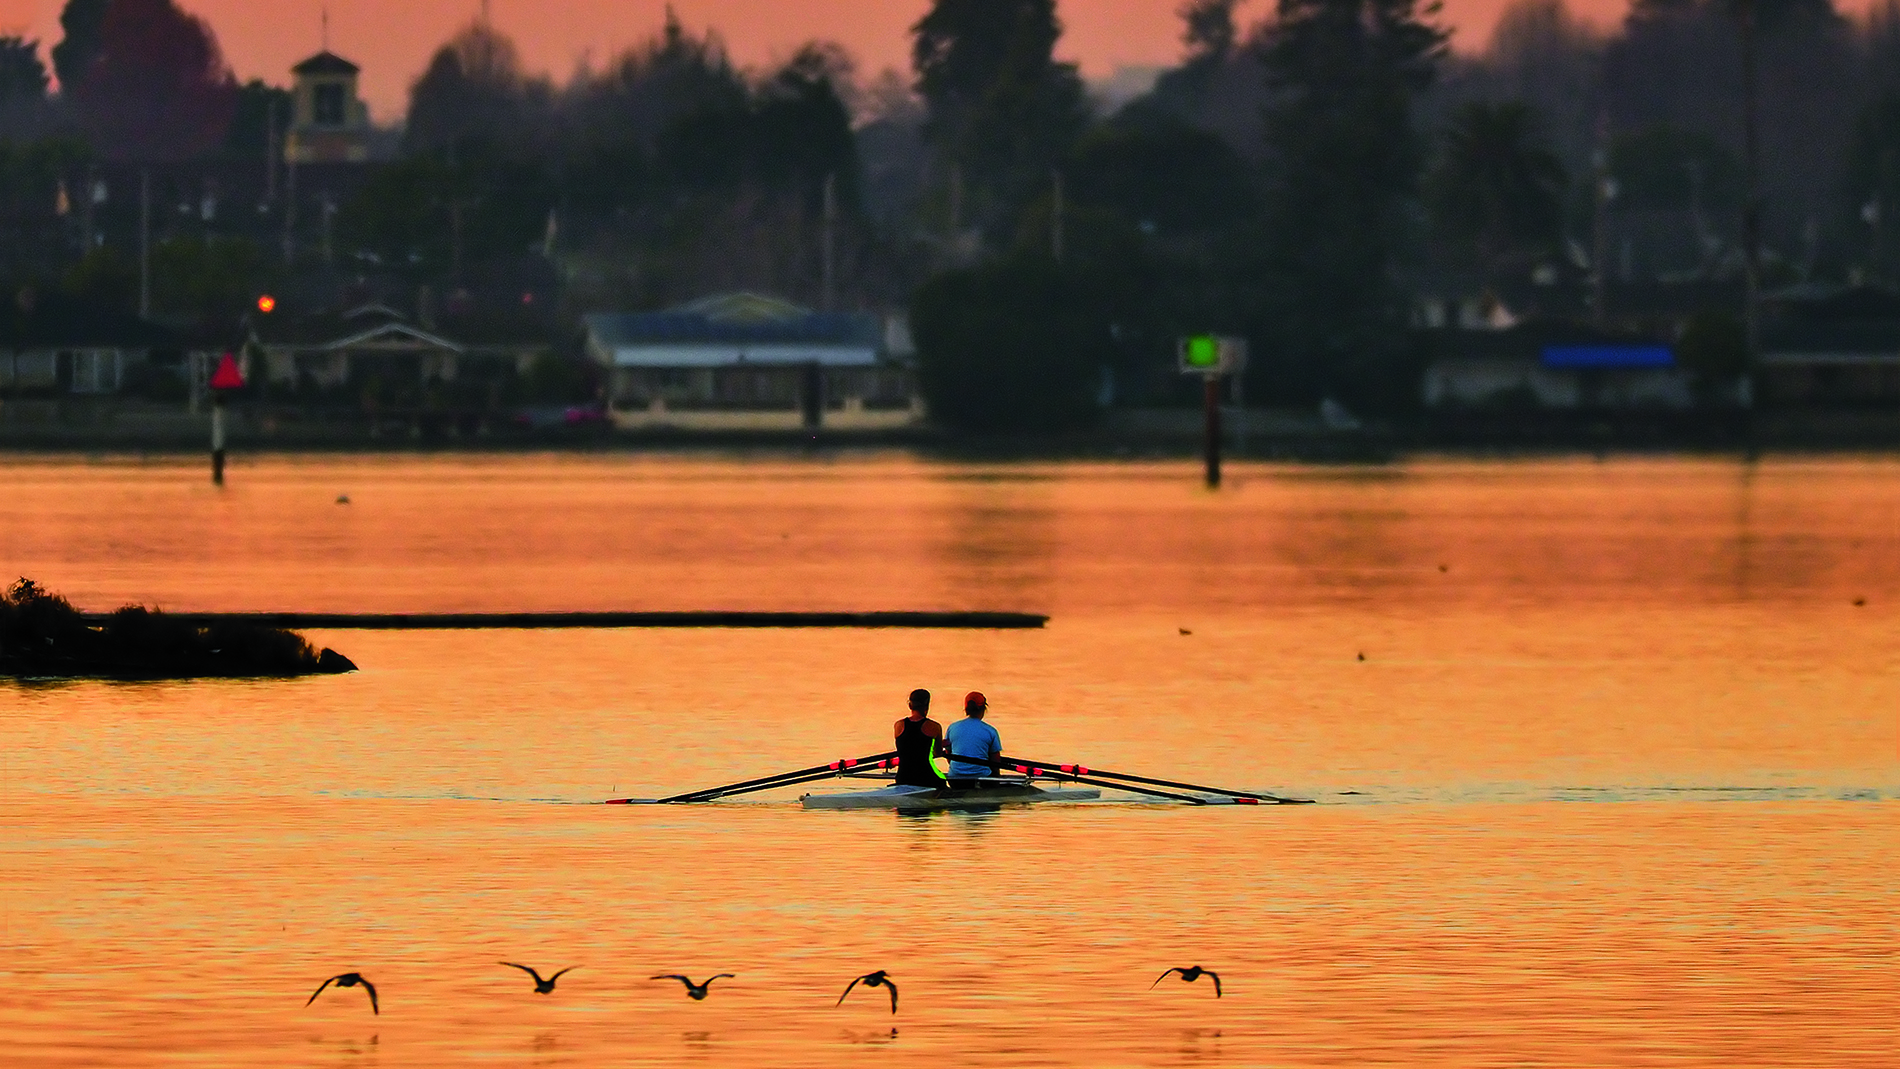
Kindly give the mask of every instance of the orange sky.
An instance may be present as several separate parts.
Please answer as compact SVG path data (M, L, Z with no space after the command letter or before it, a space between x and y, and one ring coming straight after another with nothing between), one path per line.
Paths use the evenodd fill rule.
M688 25L720 28L741 63L761 63L814 36L836 40L850 48L868 71L906 63L907 28L927 6L928 0L673 0ZM437 45L480 9L480 0L326 0L331 14L333 48L365 66L364 91L380 121L400 114L407 87ZM519 42L530 65L564 77L584 55L603 58L650 33L660 23L666 0L492 0L493 18ZM1062 0L1061 11L1068 29L1062 49L1092 76L1107 75L1122 65L1165 64L1178 55L1177 0ZM317 48L324 0L182 0L186 8L209 19L238 75L284 81L288 66ZM0 0L0 32L23 32L51 43L59 37L57 19L64 0ZM1459 30L1457 44L1468 49L1481 43L1506 0L1444 0L1448 19ZM1605 24L1621 15L1627 0L1571 0L1573 8ZM1270 10L1273 0L1252 0L1243 10L1249 21Z

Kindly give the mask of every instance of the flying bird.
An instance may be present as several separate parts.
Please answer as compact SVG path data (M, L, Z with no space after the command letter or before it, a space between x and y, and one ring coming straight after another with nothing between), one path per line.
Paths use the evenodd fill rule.
M1164 972L1151 986L1151 990L1170 975L1178 972L1184 982L1194 982L1204 975L1212 979L1216 993L1216 998L1221 998L1221 984L1220 977L1214 972L1196 965L1188 968L1175 967Z
M897 985L888 976L886 970L879 970L854 978L837 1001L839 1006L854 987L861 982L868 988L887 987L889 991L892 1013L896 1014L899 996Z
M551 994L555 989L556 983L561 976L576 967L565 968L544 979L536 970L530 967L511 962L503 961L498 963L518 969L527 973L533 978L535 985L535 992L542 995Z
M358 973L348 971L325 980L306 1002L307 1007L313 1003L318 995L333 983L340 988L361 986L367 993L372 1006L373 1013L380 1014L377 992L373 984Z
M695 983L686 976L675 974L663 974L649 977L653 980L668 979L678 980L685 986L687 995L695 1001L702 1001L708 996L710 984L715 980L722 978L736 978L734 974L718 974L710 977L702 983Z

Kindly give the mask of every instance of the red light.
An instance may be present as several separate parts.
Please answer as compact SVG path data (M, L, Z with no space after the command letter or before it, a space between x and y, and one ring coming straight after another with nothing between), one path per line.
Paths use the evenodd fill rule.
M1028 772L1027 766L1019 765L1014 766L1014 770L1020 774L1027 774Z
M843 761L844 767L849 768L854 767L857 763L856 759L850 759Z
M1076 767L1075 774L1080 775L1086 775L1090 772L1087 767L1078 765Z
M1251 798L1234 798L1234 804L1243 805L1258 805L1260 800Z
M267 294L259 297L257 301L257 307L260 312L264 314L269 314L273 312L277 303L273 296Z
M1060 765L1060 771L1065 774L1073 774L1075 771L1075 766L1071 765Z
M840 769L840 762L836 761L830 763L828 767L831 770L836 771Z

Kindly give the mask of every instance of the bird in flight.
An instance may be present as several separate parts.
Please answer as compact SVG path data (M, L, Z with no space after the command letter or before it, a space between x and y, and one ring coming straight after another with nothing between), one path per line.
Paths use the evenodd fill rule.
M718 974L710 977L702 983L695 983L686 976L675 974L664 974L651 977L651 980L670 979L679 981L685 986L687 995L695 1001L703 1001L708 995L710 986L713 981L722 978L736 978L734 974Z
M307 1007L313 1003L318 995L333 983L340 988L361 986L367 993L372 1006L373 1013L380 1015L377 992L373 984L358 973L354 972L346 972L325 980L306 1002Z
M1216 998L1221 998L1221 981L1219 975L1198 965L1187 968L1175 967L1164 972L1151 986L1151 990L1170 975L1178 972L1184 982L1194 982L1204 975L1212 979L1216 993Z
M897 985L888 976L886 970L879 970L854 978L837 1001L839 1006L854 987L861 982L869 988L888 987L892 1013L896 1014L899 996Z
M553 993L557 981L562 975L576 967L565 968L544 979L536 970L530 967L512 962L503 961L498 963L518 969L529 974L534 980L536 993L545 995Z

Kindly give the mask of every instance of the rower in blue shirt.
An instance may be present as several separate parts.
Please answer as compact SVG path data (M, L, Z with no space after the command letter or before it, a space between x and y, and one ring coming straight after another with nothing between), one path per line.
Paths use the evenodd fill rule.
M965 718L949 725L945 730L945 747L951 757L947 784L954 789L969 789L977 786L980 778L998 773L1002 746L999 732L984 721L988 703L983 693L972 691L965 698Z

